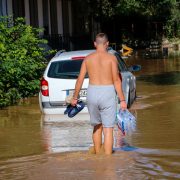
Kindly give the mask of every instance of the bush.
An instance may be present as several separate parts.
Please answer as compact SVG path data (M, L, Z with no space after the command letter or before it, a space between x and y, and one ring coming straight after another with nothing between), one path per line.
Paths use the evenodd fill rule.
M42 44L47 43L47 41L39 38L39 33L43 30L35 28L25 24L24 18L18 18L14 20L12 17L1 17L0 22L0 108L16 103L18 99L28 97L33 95L37 93L39 89L39 80L41 76L42 70L44 70L46 64L45 53L39 45Z

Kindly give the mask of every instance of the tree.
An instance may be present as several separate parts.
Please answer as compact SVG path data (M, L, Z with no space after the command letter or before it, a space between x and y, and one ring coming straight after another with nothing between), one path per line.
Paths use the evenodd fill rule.
M82 5L81 3L80 3L85 12L86 16L91 16L102 25L103 23L108 21L110 20L114 20L115 17L123 18L124 17L135 17L143 19L147 22L152 23L152 22L156 22L161 23L161 24L164 28L165 31L168 36L172 36L174 35L179 36L180 28L180 5L178 1L174 0L159 0L161 1L153 0L100 0L85 0Z
M159 1L153 0L136 0L138 1L132 0L119 0L116 6L115 10L116 14L128 16L133 13L139 15L146 17L148 21L155 21L162 22L166 31L166 35L169 36L179 36L180 34L180 3L175 0L163 0Z
M37 29L25 24L24 18L18 18L14 20L12 17L1 17L0 22L0 107L7 106L11 104L16 103L19 98L24 98L33 95L38 92L39 88L39 80L41 76L42 70L44 70L45 66L46 59L44 57L45 53L39 45L47 42L44 40L39 38L39 32L42 30Z
M166 33L168 37L180 37L180 3L176 1L172 1L172 3L171 12L169 17L165 26Z

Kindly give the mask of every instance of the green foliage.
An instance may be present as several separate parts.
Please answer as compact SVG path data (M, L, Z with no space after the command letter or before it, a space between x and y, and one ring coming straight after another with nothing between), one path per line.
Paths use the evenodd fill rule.
M123 15L127 16L133 13L146 17L150 21L158 21L164 24L165 29L166 31L166 35L169 37L178 36L176 37L180 36L180 3L175 0L163 0L159 1L153 0L120 0L122 1L119 0L116 6L116 8L115 10L117 15Z
M119 1L117 0L88 0L80 1L82 0L77 0L76 3L78 7L78 12L81 12L78 14L85 16L92 16L98 19L106 18L110 18L115 14L114 9L115 4L116 6L116 1Z
M171 13L165 26L166 34L169 38L176 37L180 37L180 3L179 3L175 1L174 0L173 5L171 9Z
M129 15L134 12L143 16L156 17L156 18L159 17L164 18L169 16L170 15L170 11L174 4L174 0L163 0L159 1L153 0L121 0L120 2L119 0L116 6L116 10L117 14Z
M43 49L38 45L48 43L44 40L39 38L39 33L43 30L35 28L25 24L24 18L18 18L14 20L12 17L1 17L0 22L0 107L8 106L8 105L16 103L19 98L24 98L33 95L38 92L39 86L39 78L40 80L42 70L45 68L45 63L46 61L44 57L44 53Z
M140 7L140 3L139 1L131 0L120 0L122 1L118 1L118 2L115 9L116 13L116 14L126 16L131 15L129 14L134 13L138 12L138 11Z
M91 16L95 17L100 23L102 23L107 20L113 18L113 16L125 17L126 16L135 16L144 18L142 19L147 19L147 21L152 22L159 22L163 24L165 32L168 37L176 36L176 37L180 36L180 5L179 1L175 0L159 0L161 1L153 0L84 0L83 2L79 0L77 0L78 4L80 5L82 10L84 11L82 14L88 17Z

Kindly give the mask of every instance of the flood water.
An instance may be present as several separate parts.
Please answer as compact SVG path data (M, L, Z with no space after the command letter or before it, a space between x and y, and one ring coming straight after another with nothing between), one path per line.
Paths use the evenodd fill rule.
M143 59L138 56L133 56L128 60L128 64L140 64L143 69L139 72L135 73L137 80L137 99L130 111L135 114L137 118L137 124L136 131L130 137L121 137L120 131L115 126L114 135L114 154L109 157L102 155L99 156L88 154L88 150L92 143L91 137L92 129L88 121L85 116L79 120L74 121L65 119L61 122L51 123L43 123L46 116L42 116L40 112L37 97L30 98L26 103L22 105L9 107L0 111L0 179L4 180L9 179L39 179L51 179L119 179L180 179L180 59L176 58L168 59ZM50 116L56 120L60 120L64 118L63 116Z

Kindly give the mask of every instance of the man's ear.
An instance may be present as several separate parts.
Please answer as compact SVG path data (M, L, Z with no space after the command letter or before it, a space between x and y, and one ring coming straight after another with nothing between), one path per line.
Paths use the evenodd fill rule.
M109 45L109 41L108 41L104 44L104 48L105 46L107 48Z
M97 44L94 40L94 46L96 49L97 45Z

